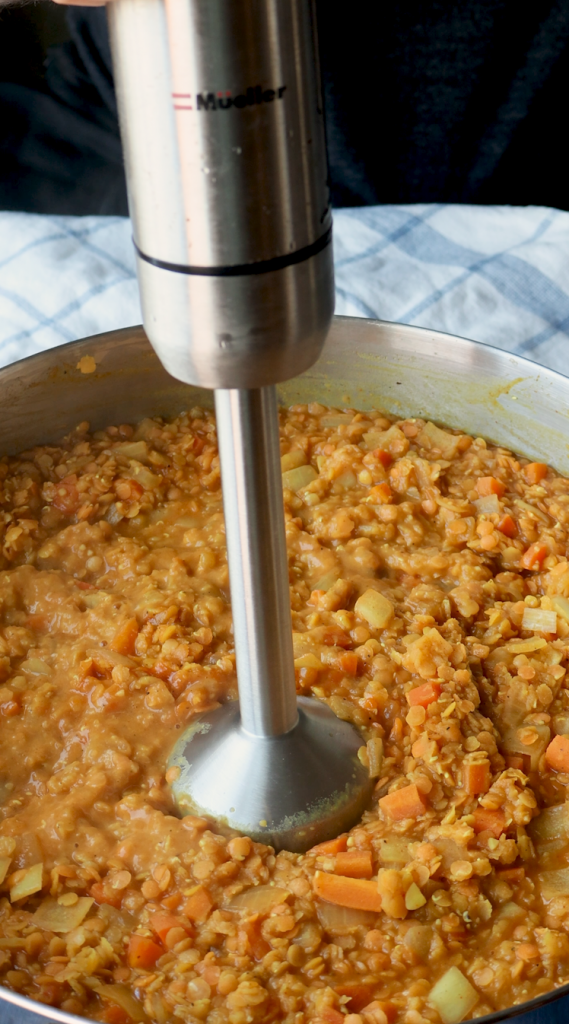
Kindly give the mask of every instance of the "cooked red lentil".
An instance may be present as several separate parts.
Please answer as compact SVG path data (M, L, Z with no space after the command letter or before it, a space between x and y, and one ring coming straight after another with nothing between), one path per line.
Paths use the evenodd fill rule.
M569 980L569 690L565 688L569 633L569 480L504 450L416 419L392 423L383 414L330 410L316 404L284 411L281 432L298 691L323 701L362 731L361 758L376 781L373 803L352 832L301 855L275 851L241 836L221 836L200 817L175 818L165 772L170 748L191 717L237 695L215 425L211 414L197 408L171 422L149 421L90 434L84 423L59 446L38 448L1 462L3 566L0 578L0 977L4 985L48 1004L112 1024L184 1022L322 1024L450 1024L538 996Z

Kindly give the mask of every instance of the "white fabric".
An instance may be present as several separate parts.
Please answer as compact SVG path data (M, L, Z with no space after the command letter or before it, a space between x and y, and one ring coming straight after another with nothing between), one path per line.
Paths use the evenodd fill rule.
M338 313L399 321L446 331L519 352L560 371L569 373L569 361L566 355L569 332L569 213L542 207L491 207L424 204L411 206L380 206L336 211L334 225ZM141 322L129 220L110 217L61 217L0 212L0 365L73 339Z

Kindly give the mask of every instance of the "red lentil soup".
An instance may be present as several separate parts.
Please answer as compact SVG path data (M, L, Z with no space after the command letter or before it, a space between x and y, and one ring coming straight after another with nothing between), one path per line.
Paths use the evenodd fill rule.
M190 719L237 695L216 435L213 415L196 408L172 421L147 420L90 434L86 422L57 446L39 447L1 462L0 683L0 980L3 985L49 1005L109 1024L284 1021L288 1024L452 1024L544 994L569 980L569 692L565 686L569 633L569 482L548 468L476 439L415 419L393 422L378 412L337 411L316 404L292 407L281 414L282 461L298 690L327 704L362 732L361 759L376 782L372 804L353 831L302 855L274 851L245 837L222 835L201 817L176 818L169 793L168 754Z

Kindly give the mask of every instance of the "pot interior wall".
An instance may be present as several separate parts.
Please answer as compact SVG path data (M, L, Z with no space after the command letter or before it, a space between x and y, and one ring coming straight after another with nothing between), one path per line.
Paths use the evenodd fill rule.
M288 403L316 400L329 405L382 409L397 416L423 416L506 446L519 453L548 462L561 472L569 472L569 380L522 358L466 340L418 328L354 318L335 317L321 360L310 371L278 388L281 401ZM31 446L56 441L83 420L88 420L94 430L116 422L130 422L152 415L172 416L197 404L212 406L212 393L176 382L161 366L140 326L99 335L42 353L0 370L0 454L19 452Z

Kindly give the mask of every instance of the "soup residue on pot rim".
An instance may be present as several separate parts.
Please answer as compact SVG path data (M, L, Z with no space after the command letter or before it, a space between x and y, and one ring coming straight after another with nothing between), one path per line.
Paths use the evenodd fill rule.
M569 690L565 688L569 637L569 482L544 465L418 419L393 422L379 412L337 411L311 403L281 413L282 462L298 691L325 703L362 732L361 759L376 782L371 805L352 832L299 855L218 833L201 817L174 817L165 765L172 746L191 718L237 695L215 421L210 413L196 408L172 421L149 420L93 433L83 423L58 446L39 447L0 462L2 561L0 576L0 983L33 999L110 1024L237 1023L284 1021L288 1024L455 1024L549 992L569 980Z

